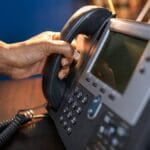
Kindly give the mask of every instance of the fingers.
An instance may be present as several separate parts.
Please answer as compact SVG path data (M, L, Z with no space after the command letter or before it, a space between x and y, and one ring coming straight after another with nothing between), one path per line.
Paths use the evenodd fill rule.
M74 60L77 61L80 59L80 53L79 52L75 50L73 56Z
M29 45L33 47L32 48L36 50L37 53L44 52L44 55L48 56L49 55L53 53L60 54L61 54L68 58L72 57L73 51L73 47L68 43L62 40L59 39L61 39L61 35L60 32L55 32L48 31L44 32L30 39L25 42L25 45ZM37 50L38 48L38 52Z
M62 80L63 79L67 77L69 73L70 69L70 66L73 61L73 58L76 62L77 60L78 62L80 55L75 49L72 59L64 58L62 58L61 62L62 68L59 72L58 74L58 78Z
M64 58L66 57L62 58L61 63L62 66L67 66L71 65L71 64L73 61L74 60L77 62L78 61L80 57L80 53L75 50L72 58L68 59L70 58Z
M73 56L73 51L74 51L71 45L68 43L64 41L58 40L53 40L49 42L47 46L48 46L47 49L47 53L50 54L54 53L57 54L61 54L65 56L66 57L71 59Z
M60 32L53 32L52 40L60 40L61 37Z
M69 73L70 69L69 66L65 66L67 67L64 67L60 70L58 74L58 78L62 80L63 79L67 77Z
M67 77L69 73L71 62L72 64L73 59L62 58L61 61L61 65L62 67L58 74L58 78L62 80L63 79Z
M46 32L43 32L30 38L30 39L34 40L32 39L37 39L35 40L40 39L54 40L59 40L61 36L60 33L60 32L44 31Z
M41 33L42 36L46 36L48 38L46 39L56 40L60 40L61 34L60 36L60 32L57 32L48 31Z
M48 31L41 33L39 36L39 38L44 38L50 40L60 40L61 37L60 32L57 32Z
M50 55L55 53L56 54L60 54L64 56L61 61L62 68L59 73L58 75L60 79L61 79L65 78L68 74L70 69L69 68L74 58L75 54L75 52L72 46L68 43L64 41L60 40L60 33L58 32L44 32L30 39L23 42L12 44L9 46L9 50L5 54L7 59L5 59L5 64L11 67L12 68L10 73L7 73L13 78L18 79L30 76L39 73L41 73L45 63L45 62L41 60L45 59L44 60Z
M73 59L62 58L61 63L62 66L68 66L72 63Z

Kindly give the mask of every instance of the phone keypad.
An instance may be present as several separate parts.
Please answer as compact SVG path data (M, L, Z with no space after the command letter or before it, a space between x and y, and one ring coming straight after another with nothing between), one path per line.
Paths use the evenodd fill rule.
M73 129L77 123L78 117L82 114L84 107L88 101L88 98L86 94L85 96L83 92L77 85L73 91L68 99L66 104L65 105L62 110L61 117L60 115L59 121L62 125L62 126L65 130L68 135L72 135L71 134L73 131Z

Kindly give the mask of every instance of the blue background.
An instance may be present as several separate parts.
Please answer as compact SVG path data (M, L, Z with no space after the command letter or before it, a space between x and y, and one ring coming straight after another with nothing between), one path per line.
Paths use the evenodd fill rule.
M87 4L87 0L1 0L0 3L0 40L4 41L9 43L22 41L27 39L28 38L41 32L49 30L54 31L60 31L63 26L65 23L75 10L84 5ZM1 75L0 79L7 79L6 77L2 76Z

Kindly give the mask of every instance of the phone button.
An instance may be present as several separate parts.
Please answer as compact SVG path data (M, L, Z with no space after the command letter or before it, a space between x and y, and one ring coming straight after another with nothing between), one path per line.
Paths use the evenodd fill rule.
M70 97L68 101L68 105L69 104L73 103L74 100L73 97Z
M81 101L83 103L81 104L86 104L88 100L89 99L85 96L86 97L83 97Z
M86 77L86 81L89 82L91 81L91 78L90 77Z
M77 95L77 99L81 99L83 95L82 91L81 93L80 91Z
M115 95L112 93L108 95L109 99L113 101L114 99L115 101Z
M76 110L76 112L78 115L82 112L82 108L80 107L79 106Z
M63 113L68 113L69 109L67 105L63 110Z
M68 120L69 119L72 118L73 115L71 110L67 115Z
M73 128L69 127L65 130L67 130L67 134L70 135L72 133L72 129Z
M96 82L94 82L91 84L95 87L97 87L98 86Z
M72 108L75 109L76 109L78 105L77 101L74 101L72 105Z
M100 92L104 94L106 91L104 87L101 87L100 90Z
M96 117L98 114L102 105L101 96L96 96L92 101L87 113L87 115L88 119L93 120L95 117L96 119Z
M67 121L64 121L63 124L64 129L66 129L68 124Z
M75 87L74 94L75 95L77 95L79 91L79 87Z
M61 124L64 120L64 117L62 116L60 116L59 121Z

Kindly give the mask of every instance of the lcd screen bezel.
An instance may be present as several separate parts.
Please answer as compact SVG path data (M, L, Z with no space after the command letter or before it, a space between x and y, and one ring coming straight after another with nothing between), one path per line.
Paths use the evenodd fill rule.
M146 47L148 41L146 40L122 33L114 31L109 31L109 33L101 50L97 56L91 68L90 69L90 73L96 78L101 81L108 86L115 90L121 94L123 94L127 87L133 74L136 67ZM107 70L106 69L106 67L104 68L104 64L101 68L101 70L103 66L103 72L100 73L102 74L107 71L107 72L107 74L104 75L104 77L101 77L96 74L95 70L94 70L97 64L98 63L102 64L102 62L99 62L104 58L105 60L103 60L107 63L105 66L113 66L113 69L115 67L109 63L108 62L107 58L105 58L102 55L102 53L106 53L103 51L105 50L107 54L108 51L106 49L107 46L105 45L108 43L110 44L114 44L110 41L110 43L109 42L110 39L114 41L112 35L113 34L115 35L113 36L120 36L120 38L122 38L119 44L125 44L123 43L127 41L122 41L125 39L128 40L130 39L133 43L132 43L129 41L127 42L130 42L130 44L135 44L137 43L141 44L142 47L138 46L141 48L137 49L140 51L140 55L139 53L136 59L137 59L135 64L131 64L133 68L129 67L125 64L127 69L127 67L128 67L128 71L130 71L126 73L126 75L122 75L122 78L120 74L122 74L123 73L118 70L121 68L121 65L119 69L116 69L116 71L117 73L114 72L115 70L110 68L112 68L112 67L107 68ZM130 54L132 50L125 48L125 50L130 51ZM114 61L116 61L112 56L111 59ZM109 50L113 48L110 48L110 45L108 45ZM116 82L118 81L118 78L120 78L120 82ZM129 60L125 60L126 62L127 64ZM122 63L121 60L117 63ZM124 57L126 59L129 55ZM109 72L109 77L106 76L108 76L108 70ZM118 75L118 77L115 75L118 74ZM108 54L104 55L106 56ZM102 59L100 60L97 59ZM113 37L115 38L117 37ZM108 59L110 60L110 58ZM131 59L130 61L132 61ZM122 65L124 65L123 63ZM125 71L123 72L125 73Z
M150 56L150 34L148 34L150 31L149 25L147 24L140 23L133 21L118 19L110 19L110 23L105 27L104 31L99 40L96 46L95 46L97 51L95 51L90 59L87 64L79 80L79 83L87 90L92 94L95 96L100 95L102 96L102 103L122 118L128 123L131 125L135 125L137 122L141 114L143 109L147 103L149 99L149 93L150 83L149 79L150 73L150 63L148 63L145 59L145 58ZM90 70L97 57L97 56L100 52L106 40L109 33L109 31L114 31L118 32L137 37L143 39L148 40L148 42L144 52L136 67L134 72L128 85L124 93L125 94L121 94L103 82L94 77L90 72ZM146 71L143 75L140 72L141 67L144 67ZM114 95L114 100L110 99L109 95ZM105 90L104 92L101 92L101 88ZM97 83L96 87L93 83Z

